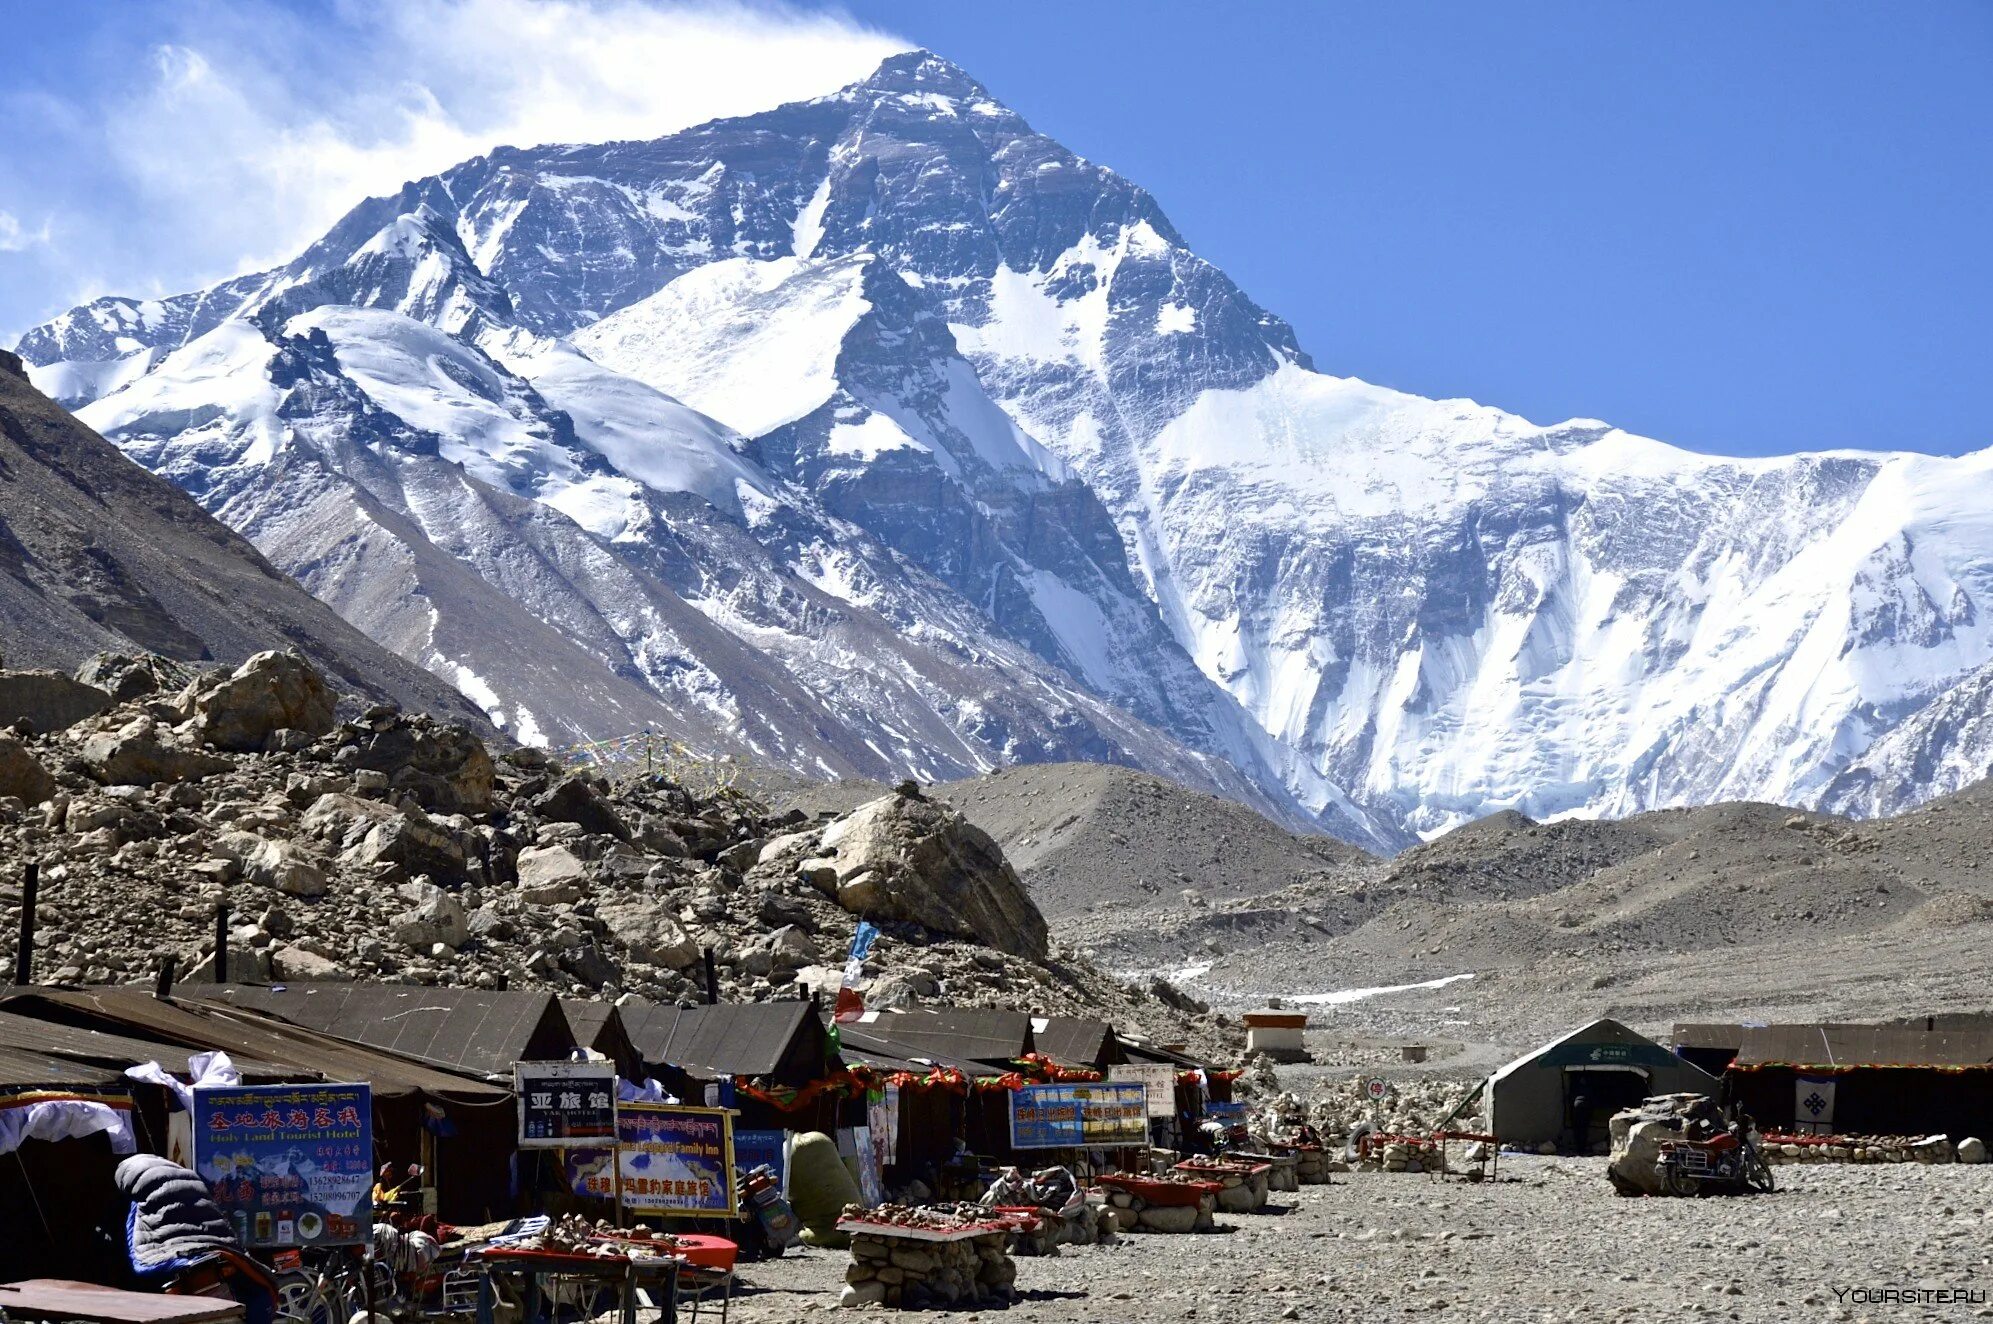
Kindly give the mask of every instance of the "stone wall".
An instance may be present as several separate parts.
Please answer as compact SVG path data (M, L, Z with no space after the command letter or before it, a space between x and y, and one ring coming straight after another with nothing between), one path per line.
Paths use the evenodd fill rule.
M852 1258L840 1304L848 1307L880 1306L911 1309L960 1306L1002 1306L1014 1299L1015 1265L1006 1248L1007 1233L1001 1231L952 1241L932 1241L873 1232L852 1232L850 1249Z

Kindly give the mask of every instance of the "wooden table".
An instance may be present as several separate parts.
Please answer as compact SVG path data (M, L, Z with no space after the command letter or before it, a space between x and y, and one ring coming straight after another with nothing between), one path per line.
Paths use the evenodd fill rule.
M222 1324L226 1321L241 1321L245 1313L239 1303L211 1297L162 1295L126 1291L83 1282L54 1279L33 1279L0 1285L0 1311L13 1320L74 1320L97 1324Z

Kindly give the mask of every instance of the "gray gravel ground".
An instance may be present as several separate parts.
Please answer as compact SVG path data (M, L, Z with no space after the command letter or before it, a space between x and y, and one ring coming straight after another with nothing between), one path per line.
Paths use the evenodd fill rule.
M1066 1249L1055 1259L1019 1259L1018 1285L1026 1298L1004 1315L1008 1320L1112 1324L1133 1320L1200 1320L1242 1324L1295 1320L1374 1320L1423 1315L1487 1321L1695 1319L1758 1321L1972 1319L1993 1315L1993 1165L1779 1168L1776 1194L1749 1198L1623 1199L1610 1192L1601 1160L1505 1158L1502 1182L1478 1185L1407 1175L1355 1174L1288 1196L1286 1213L1229 1216L1229 1235L1124 1237L1117 1246ZM733 1316L745 1322L791 1320L821 1312L852 1321L889 1318L894 1312L837 1308L846 1254L812 1251L776 1262L745 1266ZM1965 1289L1970 1301L1863 1302L1861 1290Z

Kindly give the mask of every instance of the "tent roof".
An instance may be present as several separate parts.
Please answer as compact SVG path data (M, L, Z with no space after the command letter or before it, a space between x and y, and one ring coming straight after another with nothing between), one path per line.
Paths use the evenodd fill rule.
M1081 1017L1057 1016L1031 1019L1031 1027L1036 1051L1065 1066L1092 1068L1106 1066L1115 1055L1116 1040L1114 1028L1106 1022Z
M1720 1049L1735 1051L1742 1041L1747 1028L1741 1024L1699 1023L1678 1023L1673 1026L1670 1036L1670 1045L1675 1048Z
M124 1086L124 1068L155 1061L168 1071L183 1074L188 1050L181 1046L90 1029L51 1023L12 1011L0 1010L0 1089L48 1086ZM284 1080L288 1074L283 1067L252 1060L234 1062L247 1079Z
M1897 1026L1828 1023L1782 1025L1746 1028L1736 1060L1738 1066L1777 1063L1817 1067L1841 1067L1854 1065L1915 1066L1969 1066L1993 1063L1993 1029L1933 1031Z
M497 991L405 985L356 983L276 986L226 985L185 990L191 996L253 1010L326 1034L443 1066L510 1081L514 1063L536 1056L534 1040L550 1015L557 1017L563 1052L577 1044L553 994L541 991Z
M936 1067L950 1068L971 1076L983 1073L988 1069L984 1064L938 1056L923 1048L892 1039L875 1025L845 1023L838 1026L840 1056L848 1066L865 1066L888 1071L904 1071L922 1074Z
M823 1034L822 1023L811 1003L800 1000L763 1003L680 1006L632 999L617 1008L632 1043L645 1062L670 1065L704 1077L765 1076L777 1071L801 1035L808 1035L813 1024L818 1038Z
M0 997L0 1010L79 1030L106 1029L115 1036L131 1031L149 1041L178 1046L180 1050L222 1050L239 1063L268 1064L289 1079L367 1082L382 1096L418 1093L464 1101L488 1101L505 1097L511 1090L384 1051L370 1048L240 1008L180 997L158 998L146 989L126 986L82 989L36 987L14 990Z
M1582 1043L1611 1043L1646 1046L1659 1053L1668 1054L1667 1049L1612 1018L1601 1018L1582 1025L1502 1066L1490 1075L1487 1082L1491 1086L1523 1068L1532 1065L1561 1047Z
M862 1030L882 1034L894 1041L930 1053L970 1062L1006 1065L1034 1049L1032 1018L1025 1012L981 1009L940 1009L903 1012L867 1011L854 1023Z

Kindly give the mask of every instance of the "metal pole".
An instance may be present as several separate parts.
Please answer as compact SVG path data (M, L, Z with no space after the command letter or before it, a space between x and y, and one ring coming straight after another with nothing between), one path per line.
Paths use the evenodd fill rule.
M715 957L712 947L705 947L703 953L707 1005L716 1005L718 1001L718 988Z
M228 933L229 911L224 901L218 905L216 911L213 968L213 982L217 984L228 983Z
M177 972L177 958L168 954L163 958L158 971L155 989L155 997L163 999L170 995Z
M19 938L16 961L15 984L25 987L32 982L32 963L35 935L39 872L39 862L31 860L25 863L23 876Z

